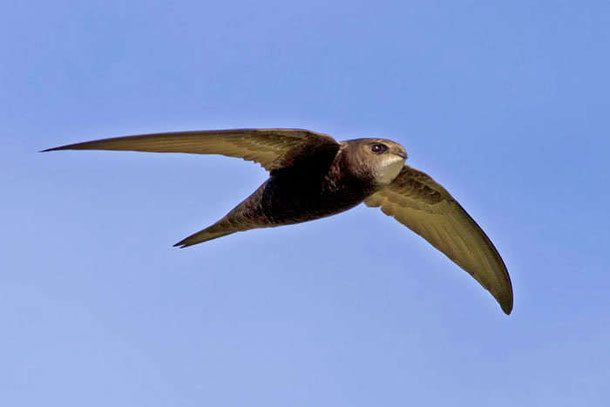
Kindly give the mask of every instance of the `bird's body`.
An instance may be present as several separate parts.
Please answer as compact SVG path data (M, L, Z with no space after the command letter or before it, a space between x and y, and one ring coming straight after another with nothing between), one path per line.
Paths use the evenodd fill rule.
M239 204L224 217L213 225L182 240L176 246L185 247L236 232L258 228L271 227L305 222L336 214L352 208L361 203L381 187L372 170L362 163L358 156L362 151L362 147L372 142L394 143L388 140L376 139L372 140L355 140L347 141L337 149L331 149L315 153L289 167L272 170L270 177L251 195ZM393 161L399 165L392 179L402 167L404 161L403 152L398 150L397 159Z
M178 242L175 246L186 247L241 231L306 222L346 211L363 202L369 206L380 206L383 212L395 218L423 237L468 272L496 298L506 313L512 310L512 288L505 265L488 237L446 190L425 174L404 164L407 155L403 146L390 140L374 138L350 140L339 142L327 135L296 129L240 129L157 134L113 138L69 145L48 150L82 149L87 150L124 150L158 152L180 152L204 154L221 154L258 162L270 172L270 176L259 188L216 223Z

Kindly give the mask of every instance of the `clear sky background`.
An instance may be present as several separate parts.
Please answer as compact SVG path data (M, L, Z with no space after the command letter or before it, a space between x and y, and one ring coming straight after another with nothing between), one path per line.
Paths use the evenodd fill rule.
M0 170L2 231L0 238L0 405L7 406L565 406L607 406L610 399L610 163L610 4L606 1L220 1L3 1L0 5ZM300 127L328 133L340 140L368 136L391 138L406 146L410 165L426 171L447 187L489 234L506 261L514 285L515 309L507 318L490 295L469 276L416 235L381 212L362 206L335 217L294 226L241 233L183 250L170 245L217 220L264 181L266 174L258 165L224 157L110 152L64 152L40 154L38 150L72 142L137 133L241 127Z

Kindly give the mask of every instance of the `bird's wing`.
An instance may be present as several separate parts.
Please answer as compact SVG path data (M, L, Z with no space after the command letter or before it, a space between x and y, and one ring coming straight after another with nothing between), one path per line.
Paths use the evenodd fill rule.
M379 207L387 215L391 216L421 236L471 275L494 296L506 314L510 314L513 304L512 285L505 265L494 245L483 231L461 206L445 189L426 174L422 172L405 165L398 177L391 183L365 200L366 206Z
M115 150L153 152L164 152L206 154L217 154L241 158L259 163L266 169L270 171L291 165L295 159L314 154L320 150L339 149L339 143L328 135L300 129L235 129L228 130L194 131L140 135L104 139L79 143L48 149L43 151L70 150Z

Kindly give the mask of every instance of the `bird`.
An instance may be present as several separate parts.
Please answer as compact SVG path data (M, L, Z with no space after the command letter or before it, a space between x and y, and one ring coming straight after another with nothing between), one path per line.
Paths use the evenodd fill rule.
M301 223L341 213L363 203L369 207L379 207L383 213L395 219L423 238L469 274L496 299L504 313L510 314L513 307L513 293L511 281L505 264L489 237L446 189L425 173L405 164L407 153L402 145L391 140L380 138L360 138L339 142L329 135L303 129L273 128L269 129L235 129L171 132L109 138L71 144L47 149L42 152L65 150L108 150L171 153L213 154L240 158L257 163L269 172L269 178L249 196L214 224L179 241L174 246L183 248L242 231Z

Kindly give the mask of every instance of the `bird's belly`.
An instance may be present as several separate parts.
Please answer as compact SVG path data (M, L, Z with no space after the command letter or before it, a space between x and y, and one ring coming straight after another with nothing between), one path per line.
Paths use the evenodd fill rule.
M272 179L262 186L261 208L266 218L274 225L279 225L303 222L337 214L352 208L360 203L373 192L368 188L364 188L359 185L347 185L331 188L324 182L314 182L316 180Z

